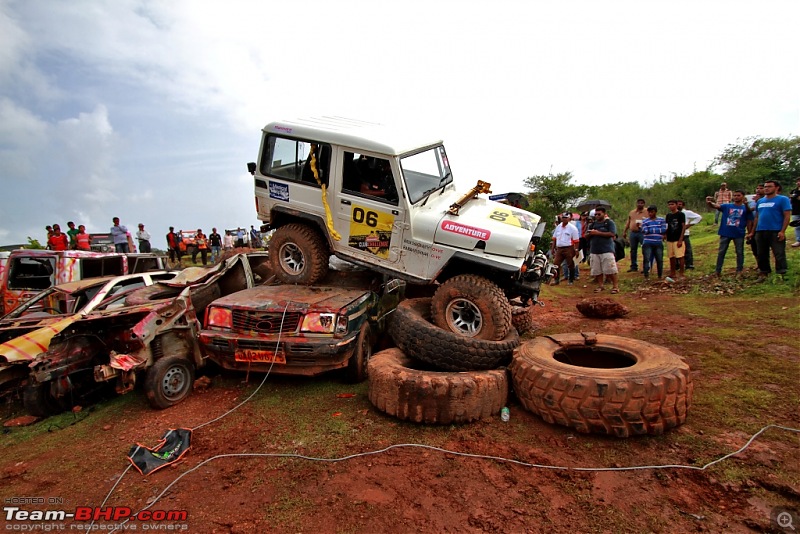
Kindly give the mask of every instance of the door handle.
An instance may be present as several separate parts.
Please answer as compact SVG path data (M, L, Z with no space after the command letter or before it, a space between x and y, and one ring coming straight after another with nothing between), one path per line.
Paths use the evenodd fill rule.
M399 215L399 211L397 210L392 210L392 214L395 215Z
M347 205L351 205L351 201L343 199L342 198L341 203Z

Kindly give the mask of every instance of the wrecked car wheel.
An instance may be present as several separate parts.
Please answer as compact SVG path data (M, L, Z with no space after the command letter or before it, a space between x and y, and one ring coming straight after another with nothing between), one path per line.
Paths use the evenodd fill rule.
M467 337L496 341L504 339L511 328L511 305L501 289L497 285L483 277L474 275L458 275L444 282L436 291L431 302L431 312L434 323L442 328Z
M58 414L66 410L67 406L54 397L51 393L51 381L40 384L31 384L25 387L23 394L23 404L26 411L31 415L38 417L47 417Z
M144 388L148 400L153 408L164 409L179 403L187 397L191 392L194 379L194 365L187 359L175 356L160 358L147 372Z
M297 284L310 285L315 283L321 279L327 274L330 256L326 244L318 233L308 226L301 224L288 224L276 230L269 244L269 253L272 270L280 281L287 284Z
M431 298L405 299L397 307L390 325L390 334L399 348L410 357L426 362L442 370L449 371L464 371L493 369L509 363L514 349L519 345L519 337L516 330L511 328L505 338L499 341L491 341L467 337L438 327L430 322Z
M684 423L692 401L693 387L689 366L676 355L665 348L642 341L617 336L573 333L541 337L525 343L516 351L510 368L515 391L522 405L548 422L564 425L585 433L598 433L624 437L641 434L658 434Z
M353 353L348 362L346 373L347 381L354 383L361 382L367 378L367 370L369 361L372 355L372 341L369 323L365 322L362 326L356 342L356 346Z
M441 372L423 369L420 363L409 357L396 347L373 354L369 364L369 399L378 410L403 420L419 423L440 424L467 423L497 415L508 400L509 388L506 368L486 371L454 372Z

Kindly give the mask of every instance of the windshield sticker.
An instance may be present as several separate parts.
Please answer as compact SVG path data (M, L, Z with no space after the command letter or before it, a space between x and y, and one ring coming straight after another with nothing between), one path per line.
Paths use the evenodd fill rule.
M364 206L354 205L352 209L348 245L363 252L372 254L386 260L389 256L389 250L394 220L394 216L389 213L376 211Z
M446 220L441 222L441 228L446 231L486 241L491 237L491 231L458 223Z
M270 198L283 201L290 201L289 192L289 185L277 182L269 181L269 194Z
M514 226L523 228L529 231L534 231L539 222L525 212L513 211L510 209L499 208L492 211L489 216L489 219Z

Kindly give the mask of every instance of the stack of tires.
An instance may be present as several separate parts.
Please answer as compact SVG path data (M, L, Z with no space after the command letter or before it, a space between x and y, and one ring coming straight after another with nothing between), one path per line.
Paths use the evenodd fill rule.
M509 380L506 367L511 361L514 349L519 346L519 335L516 329L509 326L503 339L494 341L471 337L434 325L431 320L432 303L429 297L403 300L398 306L392 318L389 331L397 347L376 353L370 360L368 369L370 401L381 411L401 419L419 423L438 424L465 423L496 415L507 403L509 392Z

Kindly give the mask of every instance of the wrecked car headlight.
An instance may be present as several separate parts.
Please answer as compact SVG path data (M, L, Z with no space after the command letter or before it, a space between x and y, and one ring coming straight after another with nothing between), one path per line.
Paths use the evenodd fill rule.
M232 312L229 308L215 307L209 307L206 313L206 327L211 330L230 330L232 327Z
M337 322L337 314L331 313L307 313L304 318L301 327L301 332L314 333L325 333L330 334L334 332L334 329Z

